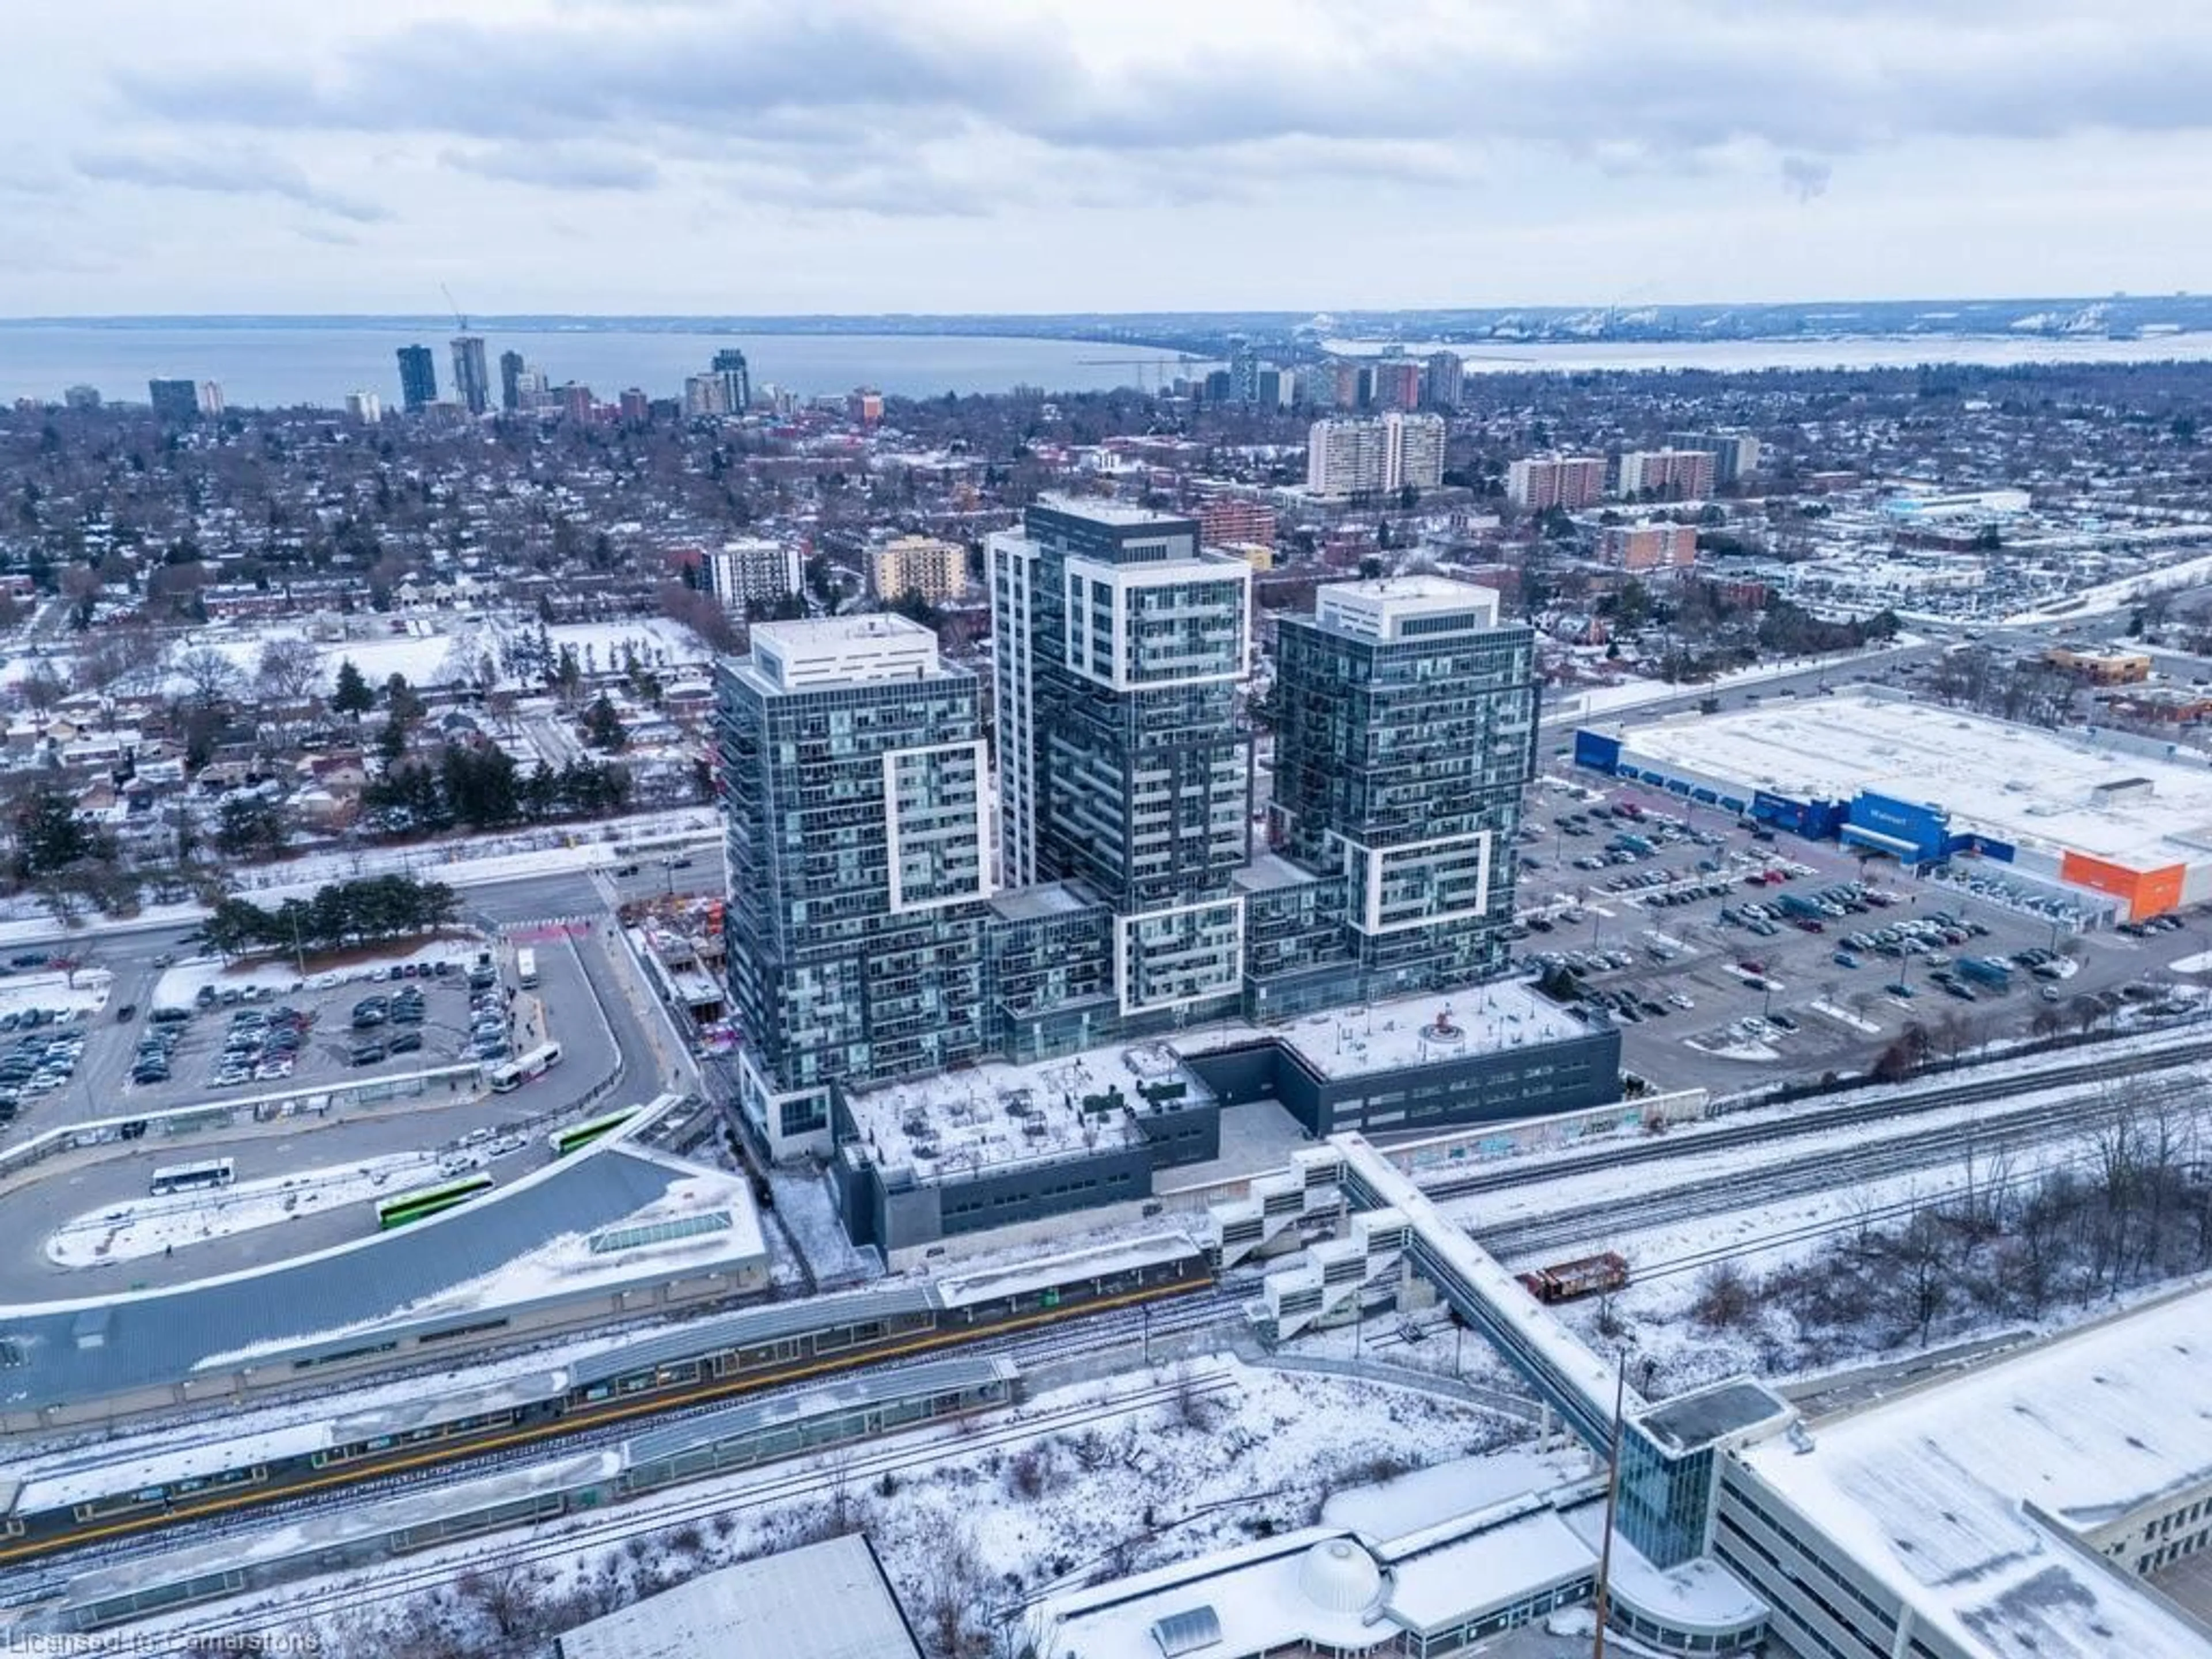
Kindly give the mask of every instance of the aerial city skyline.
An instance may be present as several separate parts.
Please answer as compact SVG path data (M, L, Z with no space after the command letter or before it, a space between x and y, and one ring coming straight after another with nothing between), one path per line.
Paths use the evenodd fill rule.
M526 1659L2212 1659L2212 294L2203 293L2212 24L2182 8L1506 0L1007 5L1004 0L392 0L371 9L81 0L8 18L15 82L0 141L0 1649Z

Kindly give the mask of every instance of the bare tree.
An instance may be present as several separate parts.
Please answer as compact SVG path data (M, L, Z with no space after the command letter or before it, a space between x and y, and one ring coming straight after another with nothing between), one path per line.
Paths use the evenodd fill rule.
M142 623L112 627L105 623L96 634L88 636L85 647L76 656L72 672L78 690L102 690L158 656L149 630Z
M172 670L186 681L198 706L204 709L213 708L236 693L243 684L244 676L229 657L212 647L200 647L180 653L171 664Z
M1177 1367L1170 1409L1170 1419L1176 1426L1190 1429L1204 1429L1210 1424L1212 1415L1212 1401L1200 1389L1196 1377L1186 1362Z
M42 718L54 708L69 690L46 661L36 662L16 686L16 695L24 707Z
M1749 1325L1757 1315L1757 1298L1752 1281L1735 1260L1724 1258L1702 1271L1690 1312L1698 1323L1710 1331L1719 1331Z
M256 667L256 679L264 692L282 703L295 704L304 700L319 684L322 676L321 653L315 646L304 638L282 636L270 639L261 651Z
M1899 1243L1899 1261L1903 1270L1901 1285L1919 1347L1927 1347L1933 1322L1949 1302L1955 1271L1942 1219L1932 1209L1916 1210Z
M937 1547L930 1553L920 1603L925 1634L937 1659L967 1659L988 1641L989 1626L986 1599L986 1575L972 1533L955 1526L940 1535Z

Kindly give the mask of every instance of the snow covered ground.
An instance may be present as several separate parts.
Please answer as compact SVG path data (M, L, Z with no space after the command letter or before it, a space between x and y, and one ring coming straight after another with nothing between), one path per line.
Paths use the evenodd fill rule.
M874 1253L855 1249L836 1215L825 1176L780 1168L772 1170L768 1176L775 1196L774 1213L783 1232L804 1260L818 1289L837 1288L862 1282L880 1273L883 1267Z
M142 1200L77 1216L47 1238L45 1253L58 1266L81 1267L151 1255L170 1249L283 1223L299 1215L319 1213L398 1191L435 1177L439 1164L434 1153L405 1153L234 1186L217 1191Z
M1039 1391L1015 1411L682 1486L611 1508L133 1626L133 1637L173 1639L211 1628L298 1632L332 1653L384 1650L378 1642L428 1584L489 1572L522 1581L542 1605L592 1590L617 1601L678 1577L816 1537L835 1525L864 1526L910 1613L926 1606L953 1562L980 1564L975 1593L1004 1607L1094 1574L1135 1571L1313 1522L1348 1489L1449 1462L1468 1490L1503 1489L1552 1464L1532 1458L1520 1436L1432 1396L1354 1380L1281 1372L1212 1354L1168 1367ZM1371 1511L1441 1501L1434 1481L1364 1501ZM1493 1479L1474 1461L1510 1443L1505 1463Z
M314 889L330 883L392 872L440 880L457 888L605 868L621 860L623 846L684 836L703 848L720 835L717 816L711 809L689 808L553 830L317 854L231 872L240 891L268 906L290 896L310 896ZM60 927L33 895L0 902L0 945L52 943L99 932L194 925L206 919L207 908L195 902L146 907L132 918L113 922L97 918L76 929Z
M2085 589L2038 609L2016 613L2002 618L2005 626L2030 626L2045 623L2063 622L2124 609L2157 592L2186 587L2212 576L2212 554L2174 563L2162 564L2136 574Z
M1563 1260L1601 1248L1621 1250L1639 1270L1629 1287L1608 1298L1566 1304L1558 1310L1569 1328L1601 1350L1626 1349L1632 1376L1651 1398L1666 1397L1743 1372L1774 1376L1825 1372L1897 1354L1895 1309L1876 1309L1855 1329L1826 1334L1812 1347L1802 1346L1794 1321L1782 1308L1764 1309L1740 1327L1717 1331L1700 1324L1691 1314L1704 1289L1705 1266L1722 1255L1751 1276L1814 1259L1846 1236L1897 1226L1913 1206L1957 1201L1971 1183L2001 1179L2024 1182L2063 1168L2082 1169L2094 1154L2087 1140L2054 1141L1997 1158L1984 1153L1971 1170L1965 1159L1859 1182L1803 1196L1747 1204L1741 1209L1632 1231L1594 1229L1590 1239L1552 1251ZM1980 1334L1972 1323L1943 1323L1946 1340ZM2056 1326L2087 1315L2053 1304L2047 1318ZM1516 1201L1540 1214L1542 1206L1515 1194Z
M105 1005L112 986L112 974L106 969L87 968L71 975L57 972L33 973L0 978L0 1014L38 1009L51 1014L75 1014L81 1017L96 1012Z
M503 614L392 620L386 631L340 640L317 640L325 680L334 678L341 662L349 659L372 686L380 687L396 672L420 689L459 683L532 690L507 669L507 649L515 640L537 637L538 624ZM586 672L607 672L620 667L626 650L646 665L662 668L708 660L712 653L689 629L665 617L641 617L614 622L556 625L546 629L554 653L572 648ZM210 626L185 637L171 654L172 662L205 647L219 651L250 678L269 639L298 637L296 622ZM179 677L167 689L189 689Z
M1547 725L1608 715L1648 704L1688 696L1700 696L1820 670L1838 672L1925 643L1919 637L1900 633L1893 641L1870 650L1759 664L1725 673L1701 682L1679 683L1639 679L1566 695L1547 705L1544 713Z

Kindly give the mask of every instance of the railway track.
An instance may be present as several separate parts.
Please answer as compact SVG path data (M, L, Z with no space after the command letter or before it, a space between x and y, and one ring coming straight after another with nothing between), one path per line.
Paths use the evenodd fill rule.
M428 1486L491 1474L535 1461L611 1449L647 1427L678 1424L741 1405L798 1396L823 1385L819 1378L731 1397L675 1405L642 1419L605 1423L521 1444L457 1454L428 1467L368 1477L335 1489L289 1498L281 1496L218 1515L183 1518L135 1535L70 1547L36 1558L41 1580L27 1583L15 1568L0 1593L0 1612L47 1598L77 1573L155 1556L168 1550L245 1535L331 1510L419 1491ZM1232 1315L1249 1285L1216 1285L1160 1304L1110 1310L1041 1330L987 1336L951 1348L961 1354L1008 1358L1028 1371L1203 1328ZM859 1369L891 1374L943 1358L942 1352L886 1359Z
M2110 1121L2107 1114L2084 1115L2079 1100L2042 1103L1998 1117L1941 1126L1854 1147L1828 1148L1761 1167L1708 1176L1635 1198L1595 1202L1553 1213L1538 1221L1475 1231L1474 1236L1501 1260L1536 1257L1595 1239L1613 1240L1650 1227L1741 1209L1750 1204L1806 1196L1850 1184L1934 1169L1961 1155L2013 1152L2078 1137ZM2191 1077L2158 1081L2137 1103L2148 1107L2184 1099L2202 1086Z
M2029 1093L2069 1087L2097 1087L2121 1079L2172 1072L2188 1075L2212 1056L2212 1038L2203 1038L2144 1053L2076 1061L2043 1071L1975 1078L1926 1089L1899 1089L1872 1099L1854 1101L1774 1120L1731 1124L1724 1120L1709 1127L1531 1163L1518 1160L1422 1185L1428 1196L1441 1200L1650 1162L1916 1115Z
M1112 1397L1040 1413L1017 1407L1002 1424L930 1439L919 1445L889 1445L841 1461L833 1467L774 1474L737 1492L657 1493L611 1508L542 1523L526 1535L471 1559L471 1570L501 1571L568 1559L582 1549L607 1547L638 1537L707 1519L862 1486L870 1481L957 1456L1019 1444L1040 1435L1079 1431L1155 1407L1177 1406L1185 1397L1212 1398L1237 1386L1233 1371L1208 1369L1166 1382L1148 1382ZM290 1626L338 1611L386 1604L450 1582L457 1574L454 1564L433 1560L400 1569L368 1587L337 1585L307 1594L283 1590L282 1623ZM177 1633L179 1642L270 1631L273 1622L265 1613L250 1610L188 1621Z

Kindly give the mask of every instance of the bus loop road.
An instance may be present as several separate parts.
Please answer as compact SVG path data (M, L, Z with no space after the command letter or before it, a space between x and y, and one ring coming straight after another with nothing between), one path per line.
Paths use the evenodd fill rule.
M214 1135L160 1138L54 1158L9 1180L4 1197L9 1224L0 1248L0 1307L170 1285L252 1267L368 1236L375 1228L373 1203L357 1200L325 1212L305 1206L283 1223L179 1247L173 1252L90 1267L61 1268L46 1256L47 1238L69 1221L146 1198L155 1167L228 1157L241 1183L448 1146L465 1135L526 1117L571 1110L624 1059L625 1074L609 1104L648 1099L666 1085L621 971L609 957L611 918L564 942L556 937L535 943L542 997L564 1056L559 1066L513 1093L471 1100L439 1088L357 1115L283 1120ZM588 881L558 876L482 888L469 895L467 908L499 926L554 917L588 918L604 911L604 900ZM118 997L152 987L155 956L179 949L178 934L152 932L100 941L97 958L118 974ZM549 1159L542 1132L489 1167L495 1179L514 1179ZM114 1115L115 1090L105 1112L73 1111L70 1116ZM88 1044L88 1060L102 1049Z

